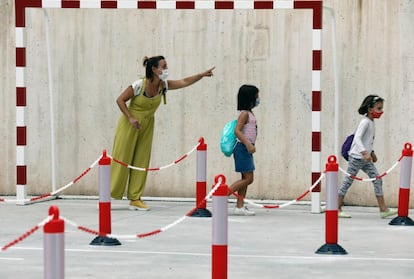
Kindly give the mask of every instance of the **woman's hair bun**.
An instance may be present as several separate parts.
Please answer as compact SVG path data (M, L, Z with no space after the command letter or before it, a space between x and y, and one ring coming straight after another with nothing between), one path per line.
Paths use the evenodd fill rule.
M143 61L142 59L143 65L145 67L149 59L147 56L144 56Z

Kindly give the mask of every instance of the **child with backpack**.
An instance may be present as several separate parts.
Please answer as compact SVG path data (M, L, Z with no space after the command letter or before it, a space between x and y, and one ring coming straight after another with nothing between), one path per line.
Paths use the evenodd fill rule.
M397 214L397 210L388 208L385 204L382 186L382 179L378 178L379 174L374 164L377 159L373 150L373 145L375 134L375 128L374 119L379 119L383 113L383 107L384 99L376 95L368 95L363 101L358 111L360 115L364 115L360 122L356 131L355 132L351 147L348 153L349 155L349 161L347 173L355 177L360 169L363 171L371 178L376 178L373 182L375 193L379 207L381 219ZM349 176L345 176L341 186L338 190L338 216L341 218L350 218L352 216L342 211L342 207L345 195L353 183L353 179Z
M239 114L234 132L237 138L233 153L235 165L235 171L241 173L241 178L233 183L230 187L229 195L230 194L236 191L238 195L236 207L234 210L234 215L240 215L251 216L256 214L244 206L244 198L246 197L247 187L254 181L254 173L255 167L253 158L253 154L256 150L255 145L257 134L256 118L252 111L254 107L258 106L260 100L258 88L252 85L242 85L239 89L238 94L237 109L240 113Z

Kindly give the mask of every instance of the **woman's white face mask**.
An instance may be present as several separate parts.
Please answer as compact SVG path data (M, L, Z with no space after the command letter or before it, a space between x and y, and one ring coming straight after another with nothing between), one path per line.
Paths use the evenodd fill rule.
M160 75L158 75L159 78L164 81L168 78L168 69L164 69Z

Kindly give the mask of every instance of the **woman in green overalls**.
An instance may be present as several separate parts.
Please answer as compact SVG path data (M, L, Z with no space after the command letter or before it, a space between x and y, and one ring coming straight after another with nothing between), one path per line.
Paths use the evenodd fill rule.
M154 115L161 102L161 98L164 97L164 104L166 91L182 88L191 85L206 76L212 76L214 67L204 72L178 80L167 80L168 74L167 62L163 56L157 56L149 58L144 57L143 64L146 69L145 77L134 82L123 91L116 101L122 113L117 126L114 141L112 153L113 158L133 166L145 168L149 167L154 128ZM130 201L129 208L132 210L149 210L149 208L141 199L145 187L147 172L130 169L117 163L112 160L111 169L111 196L115 199L122 199L127 185L127 197ZM125 103L130 102L129 106Z

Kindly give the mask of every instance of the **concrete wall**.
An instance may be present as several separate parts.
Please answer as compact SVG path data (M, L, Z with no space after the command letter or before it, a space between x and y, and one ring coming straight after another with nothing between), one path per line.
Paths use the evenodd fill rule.
M215 75L185 89L169 92L167 105L161 105L156 116L156 128L151 166L163 166L177 159L196 145L200 137L204 137L208 147L208 186L213 185L213 177L219 173L225 174L229 184L237 178L232 159L221 154L218 143L222 126L236 115L236 95L240 84L253 83L260 88L261 105L254 110L258 119L259 133L257 144L255 182L248 190L248 197L268 199L294 199L311 186L311 83L312 13L304 10L268 11L237 10L227 11L205 10L65 10L48 9L50 37L56 150L57 188L66 185L92 164L105 148L111 153L114 131L120 112L114 100L127 85L145 73L140 61L143 57L161 54L166 57L172 79L188 76L216 65ZM335 153L345 137L354 130L360 119L357 110L365 95L375 93L385 98L385 114L377 123L375 150L379 157L378 168L382 173L392 166L400 156L404 143L413 141L414 71L414 16L414 1L408 0L357 0L335 1L323 1L333 11L335 22L328 9L324 9L323 32L322 119L322 170L328 156ZM27 136L26 161L28 169L27 194L42 194L51 192L50 104L45 23L45 12L39 9L29 9L26 14L27 46ZM15 84L14 1L0 0L0 81L1 122L0 127L0 194L15 195ZM195 197L196 157L194 153L178 165L149 175L145 196ZM371 184L356 182L346 198L346 202L363 205L376 205ZM97 168L63 193L94 195L98 193ZM387 202L395 207L398 201L399 171L399 166L383 179ZM339 109L335 112L335 99L333 49L333 23L336 23L336 44L338 79ZM335 138L335 114L339 115L337 142ZM346 162L339 157L340 166L346 170Z

